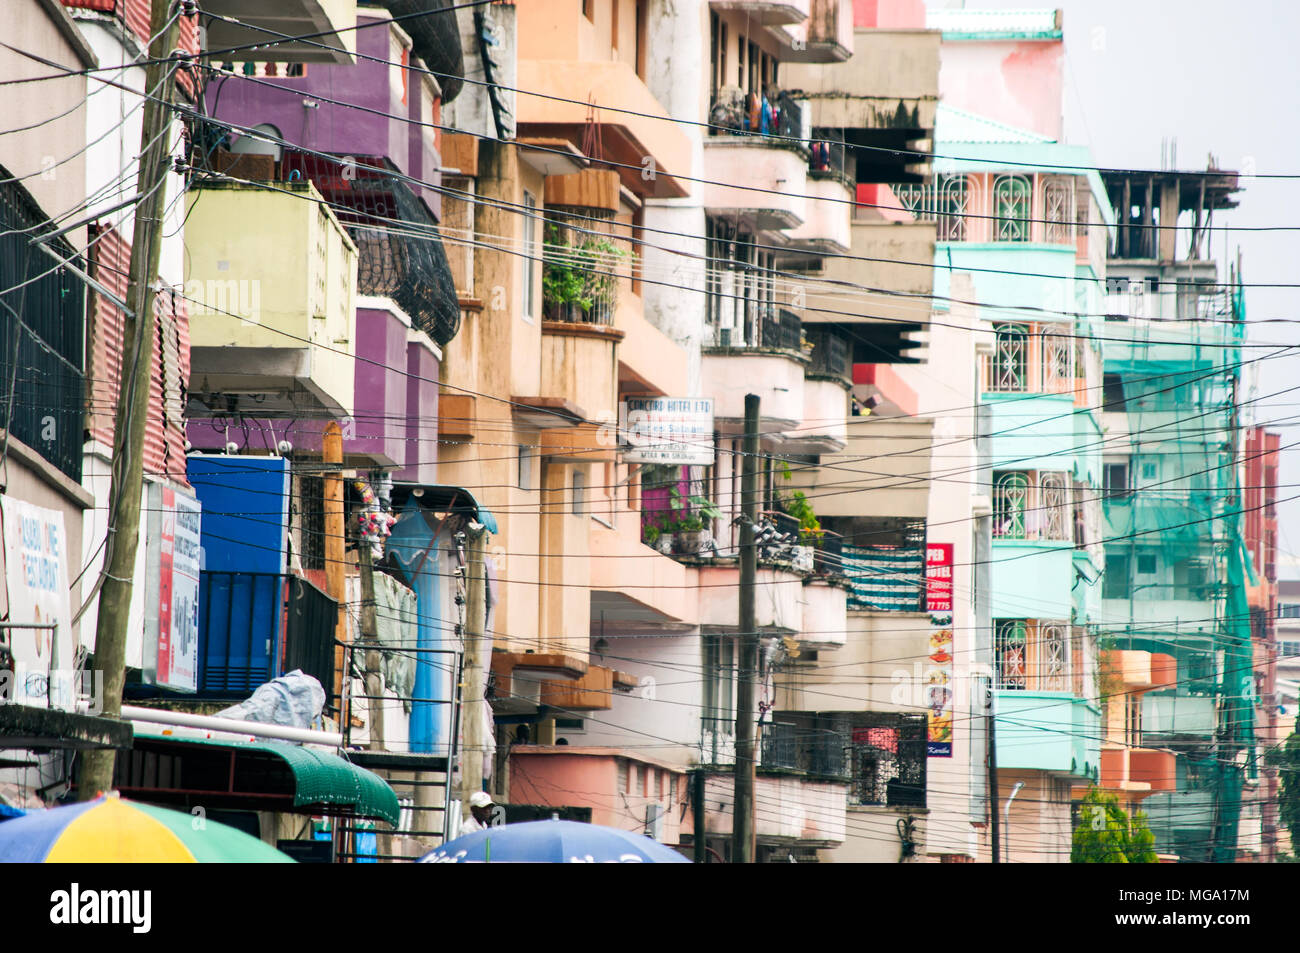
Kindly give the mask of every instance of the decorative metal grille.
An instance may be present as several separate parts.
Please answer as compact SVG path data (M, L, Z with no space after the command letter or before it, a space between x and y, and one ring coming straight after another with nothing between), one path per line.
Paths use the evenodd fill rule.
M1070 653L1070 626L1066 623L1040 623L1038 644L1040 659L1038 670L1038 689L1048 691L1069 691Z
M942 176L938 184L939 214L937 218L937 241L965 241L967 237L967 217L970 199L967 184L967 177L963 175Z
M1045 330L1041 334L1041 363L1043 374L1043 391L1051 393L1068 393L1073 390L1075 377L1075 345L1073 339L1067 335Z
M1041 534L1042 538L1053 540L1070 540L1072 536L1068 487L1066 474L1059 472L1047 472L1041 474L1039 480L1039 518L1036 522L1042 527Z
M1074 242L1074 221L1076 213L1073 180L1065 177L1053 177L1046 180L1043 191L1044 202L1045 240L1050 243L1065 244Z
M989 390L995 392L1022 392L1028 390L1029 372L1029 331L1024 325L1005 324L997 326L992 372Z
M925 807L927 747L926 737L927 723L924 716L863 713L852 717L851 737L852 785L850 794L851 804Z
M1029 484L1028 474L1021 472L1006 472L995 475L993 508L994 512L993 536L997 538L1025 538L1027 534L1026 515L1029 499Z
M995 179L993 190L995 225L995 241L1007 241L1026 242L1031 240L1031 229L1032 183L1029 177L1018 174L1002 174Z
M1026 624L1023 620L1003 620L995 623L995 661L997 673L998 688L1005 690L1025 690L1028 686L1028 632Z

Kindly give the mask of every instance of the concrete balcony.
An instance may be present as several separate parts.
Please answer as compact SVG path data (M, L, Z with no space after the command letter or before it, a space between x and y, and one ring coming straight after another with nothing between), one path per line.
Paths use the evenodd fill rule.
M752 25L767 27L802 23L808 18L813 0L709 0L710 10L719 13L735 13L741 15Z
M204 186L191 192L188 203L186 295L190 299L191 393L258 397L258 415L305 412L304 400L334 414L351 415L354 402L357 252L354 244L311 183L280 183L276 191L234 184ZM238 222L258 223L252 231L233 227Z
M848 593L845 588L824 579L811 579L803 586L801 629L795 636L801 646L812 651L834 650L843 646L847 638L847 608Z
M719 135L706 137L704 143L703 177L709 184L703 185L703 201L707 214L724 216L733 224L745 224L755 231L773 231L798 227L807 220L808 156L801 148L785 140L774 140L758 135Z
M851 227L851 257L826 259L823 275L830 280L850 283L848 288L822 298L815 290L808 295L809 310L804 317L805 324L830 323L878 323L917 322L917 298L906 295L929 296L934 292L933 271L928 265L934 261L936 232L934 222L895 222L854 220ZM895 293L853 289L852 285L864 285ZM879 352L865 360L880 360Z
M1131 796L1142 797L1155 792L1176 790L1176 755L1172 751L1147 748L1130 748L1122 746L1103 746L1101 753L1101 767L1100 786L1110 791L1123 792Z
M817 455L842 451L846 448L848 439L849 399L850 386L842 380L806 377L803 383L803 421L797 428L782 435L781 452Z
M205 49L246 48L258 44L267 44L263 49L241 49L238 58L244 61L265 61L348 65L352 63L355 50L356 0L290 0L269 4L256 0L209 0L204 7L206 32ZM310 39L281 41L276 34L289 37L304 36Z
M844 842L846 834L847 800L847 785L840 782L814 781L796 777L760 775L755 778L754 795L760 809L756 812L755 831L759 845L771 845L832 848ZM705 831L708 836L730 836L734 814L734 779L728 772L707 776L705 784Z
M793 471L790 487L802 490L814 501L818 515L851 517L882 516L924 519L928 513L930 460L933 422L927 419L891 419L855 416L846 420L847 447L841 452L824 454L819 468L798 468ZM854 479L854 471L862 473L860 479Z
M804 20L772 31L782 46L782 63L837 63L847 60L854 55L855 47L853 0L810 0L808 17Z
M649 396L675 396L687 393L686 373L687 357L683 348L644 318L643 298L629 292L622 294L615 315L615 327L625 335L618 350L619 387L621 392Z
M547 320L542 322L541 349L541 380L542 396L564 401L586 420L616 420L619 372L618 352L624 333L616 328L598 324Z
M767 431L789 430L799 426L805 418L804 398L805 388L804 373L809 360L799 352L777 347L709 347L703 349L701 363L702 392L714 399L715 424L722 433L739 433L743 426L745 396L751 393L759 395L762 430Z
M852 222L854 193L847 178L830 171L808 173L805 209L805 220L801 225L786 232L784 237L791 248L824 254L842 254L850 249L852 241L851 220Z
M590 554L591 626L593 635L598 636L602 621L623 634L672 634L692 631L698 624L699 598L695 587L699 571L652 549L641 542L641 517L639 512L627 511L616 514L613 528L592 520L590 528Z
M847 61L828 66L794 62L782 64L781 83L808 99L812 111L812 126L861 130L895 130L926 137L933 128L939 92L940 31L866 28L854 30L849 44L853 54ZM843 30L843 15L835 26Z
M1148 695L1142 699L1142 732L1144 744L1156 746L1162 743L1183 742L1187 743L1206 742L1214 737L1217 721L1217 717L1214 697L1194 695Z
M996 690L997 756L999 769L1044 771L1066 776L1097 779L1100 775L1099 713L1085 699L1063 692Z
M795 636L803 629L804 577L800 574L780 568L760 565L757 572L756 586L763 595L757 602L757 627L766 633L782 636ZM735 563L723 565L700 566L698 575L699 625L707 631L735 632L739 626L737 590L739 583L739 569Z

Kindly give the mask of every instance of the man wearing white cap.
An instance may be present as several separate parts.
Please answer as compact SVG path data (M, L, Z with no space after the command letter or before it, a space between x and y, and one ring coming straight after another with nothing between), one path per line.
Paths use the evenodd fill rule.
M489 827L492 813L493 803L491 796L487 792L478 791L470 796L470 812L471 816L463 821L460 827L459 836L463 836Z

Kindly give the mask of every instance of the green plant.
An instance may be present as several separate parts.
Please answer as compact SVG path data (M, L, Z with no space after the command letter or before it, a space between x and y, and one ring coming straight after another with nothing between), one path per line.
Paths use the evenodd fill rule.
M679 514L675 522L675 532L698 532L704 530L709 523L721 517L722 512L716 504L702 495L685 495L674 485L671 489L672 499L672 506L675 512Z
M1158 858L1154 849L1155 838L1148 827L1144 813L1138 810L1132 817L1120 806L1116 796L1094 786L1085 794L1080 809L1080 822L1072 837L1071 863L1158 863Z
M547 223L545 263L543 271L543 301L550 306L575 305L589 313L597 304L611 299L617 282L617 262L630 254L608 239L592 236L581 236L569 243L559 223Z
M1300 844L1300 734L1292 733L1281 745L1268 749L1265 756L1265 764L1278 769L1280 781L1280 789L1278 797L1279 818L1290 833L1293 843Z
M798 490L787 493L778 493L778 499L782 510L788 515L799 520L800 538L803 542L816 543L825 535L818 518L806 494ZM781 460L780 465L783 478L788 481L793 478L787 461Z

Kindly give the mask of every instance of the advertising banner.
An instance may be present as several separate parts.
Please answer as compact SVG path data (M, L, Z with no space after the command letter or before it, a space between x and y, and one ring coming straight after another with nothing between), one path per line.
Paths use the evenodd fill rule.
M927 705L929 710L928 755L932 757L952 757L954 699L953 684L953 543L926 543L926 602L931 624L930 651L927 670Z
M620 404L620 433L625 444L623 462L671 465L710 465L714 463L714 431L713 400L708 398L631 398Z
M197 686L201 506L195 497L161 484L150 484L148 489L147 572L145 610L144 679L161 687L183 691L195 691Z
M71 679L62 676L75 668L67 564L67 540L62 513L37 506L3 495L0 500L3 523L5 574L8 595L9 621L17 625L57 623L58 628L26 629L19 627L0 632L0 637L9 643L14 663L12 701L23 704L69 708L74 704Z

